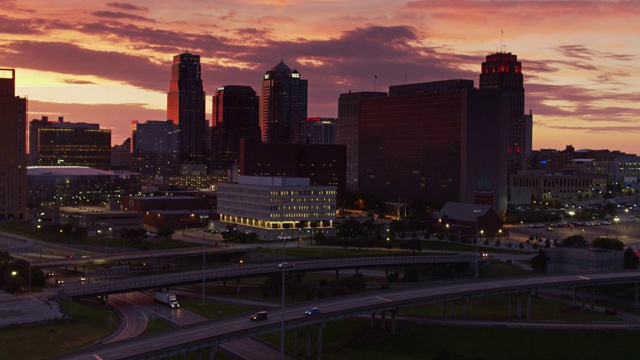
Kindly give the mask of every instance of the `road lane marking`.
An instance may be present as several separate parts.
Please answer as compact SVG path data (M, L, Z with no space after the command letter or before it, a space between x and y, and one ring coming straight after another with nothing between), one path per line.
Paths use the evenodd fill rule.
M590 278L583 276L577 276L581 279L586 280L590 280Z
M381 297L375 297L378 299L388 302L393 302L393 300L388 299Z

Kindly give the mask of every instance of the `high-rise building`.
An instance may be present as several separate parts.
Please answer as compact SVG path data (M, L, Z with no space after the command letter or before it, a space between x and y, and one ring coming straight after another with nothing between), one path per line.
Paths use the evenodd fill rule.
M186 52L175 56L173 60L170 89L167 95L167 119L178 125L180 130L180 145L179 160L186 174L193 173L193 169L205 164L206 141L205 98L201 76L200 56ZM202 168L196 171L202 172Z
M434 82L393 86L389 88L389 96L360 99L359 145L359 191L372 194L384 201L408 203L417 199L443 204L450 201L469 203L474 203L478 183L483 179L485 191L493 193L494 209L499 212L506 210L507 200L507 153L499 151L506 147L508 125L499 114L502 99L499 93L482 91L474 88L472 80L449 80Z
M329 118L311 117L307 118L301 129L302 133L302 139L305 144L324 144L331 145L335 144L335 128L336 118Z
M111 171L120 170L120 171L127 170L131 170L131 138L127 138L121 145L114 145L111 150Z
M382 92L358 92L352 93L350 90L349 93L341 94L338 101L338 117L335 128L335 143L346 145L347 156L346 163L346 172L347 180L346 185L348 191L358 191L359 143L359 138L358 133L360 118L360 100L365 98L380 97L386 97L388 93Z
M26 219L27 201L27 176L26 167L27 163L26 146L27 106L26 98L15 96L15 69L0 68L0 125L2 129L0 136L0 182L0 219Z
M261 138L263 143L301 143L301 127L307 116L308 81L300 78L300 73L296 70L291 70L282 60L280 63L265 73L262 84L261 109Z
M486 56L486 61L481 64L480 84L479 88L484 91L492 91L499 92L503 98L501 102L501 116L508 118L509 138L506 150L509 158L509 174L514 174L519 170L526 169L526 156L530 155L532 150L532 114L525 115L524 109L525 105L525 93L523 80L522 65L515 54L498 52Z
M212 152L211 171L225 171L233 167L234 163L238 164L240 159L240 138L248 142L260 142L259 105L259 98L254 90L249 86L226 85L217 89L217 93L213 96L212 133Z
M178 176L180 168L179 160L180 140L180 133L179 126L174 124L171 120L165 121L151 121L141 124L136 121L132 121L132 170L146 176L163 177Z

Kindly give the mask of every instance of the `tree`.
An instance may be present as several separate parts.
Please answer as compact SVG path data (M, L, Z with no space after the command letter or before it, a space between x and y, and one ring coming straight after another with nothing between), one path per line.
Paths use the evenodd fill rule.
M625 250L624 255L624 268L627 269L635 269L637 268L640 261L637 254L636 253L631 247L629 247Z
M534 271L543 273L546 272L547 268L547 263L549 262L549 258L548 257L543 249L538 250L538 254L534 256L531 260L531 265L534 270Z
M546 239L544 243L545 244L545 248L550 248L551 244L551 243L550 239Z
M165 240L170 240L172 235L176 232L172 229L168 228L159 228L157 232L157 235L165 238Z
M613 238L603 237L599 237L595 239L594 239L592 243L592 247L597 248L622 251L624 248L624 244L621 240Z
M320 232L318 232L314 235L314 239L317 245L323 243L325 239L325 237L324 233Z
M562 240L558 243L558 247L565 247L584 248L588 247L588 243L586 239L581 235L574 235L566 238Z
M363 235L363 226L358 220L349 218L345 220L338 230L338 237L344 238L348 238L352 240Z

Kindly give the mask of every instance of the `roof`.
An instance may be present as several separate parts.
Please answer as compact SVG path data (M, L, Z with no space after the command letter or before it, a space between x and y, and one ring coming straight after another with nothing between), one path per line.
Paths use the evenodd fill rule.
M460 221L475 222L477 218L484 216L487 212L491 210L491 205L484 205L467 203L447 202L436 216L440 218L446 215L450 219L454 219Z
M281 59L281 62L272 68L270 71L277 72L284 72L286 73L291 71L291 70Z
M44 175L52 176L96 176L100 175L107 176L119 176L121 175L110 171L80 166L32 166L27 168L27 176L46 176Z

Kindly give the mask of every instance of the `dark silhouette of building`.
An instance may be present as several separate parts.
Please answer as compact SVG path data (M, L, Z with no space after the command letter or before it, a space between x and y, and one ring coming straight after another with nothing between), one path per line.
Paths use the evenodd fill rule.
M133 121L132 126L132 170L139 173L144 176L160 177L165 177L178 176L180 171L179 157L180 143L180 133L179 126L170 121L148 121L143 124Z
M251 143L241 140L241 146L240 175L282 177L300 177L309 178L311 186L336 186L338 207L344 207L344 197L346 186L346 170L345 165L346 149L345 145L331 145Z
M346 172L347 180L346 185L348 191L358 191L359 145L360 100L366 98L386 97L388 93L382 92L353 92L349 91L349 93L341 94L338 101L338 117L335 127L335 143L346 145Z
M359 191L372 194L384 201L407 202L418 199L445 204L449 201L474 203L477 185L484 173L493 192L496 211L505 211L507 204L507 152L503 151L507 146L508 126L505 118L500 115L504 99L500 93L483 91L473 88L473 80L449 80L443 81L393 86L389 88L389 97L360 99L359 148Z
M0 68L0 124L2 131L0 135L0 169L0 219L26 219L27 199L27 175L26 170L27 160L26 147L27 99L15 95L15 69Z
M187 53L174 55L171 76L170 89L167 95L167 119L178 125L180 130L180 146L179 159L184 175L206 172L205 165L206 140L205 97L201 76L200 56Z
M227 85L218 89L216 94L213 98L212 131L212 152L211 171L225 171L233 167L233 165L239 163L240 157L240 139L244 138L247 142L260 142L259 105L259 98L250 86Z
M261 109L261 138L263 143L301 143L301 125L305 122L307 115L307 109L308 81L300 78L300 73L296 70L291 70L281 59L280 63L265 73L262 84Z
M486 61L482 63L479 86L480 90L498 92L503 98L501 102L501 116L508 118L509 137L507 149L509 160L509 174L514 174L518 171L526 169L526 157L532 153L532 113L524 114L525 100L525 93L523 79L522 66L516 55L509 53L497 52L486 56Z
M127 138L123 143L119 145L117 144L112 147L111 152L111 170L131 170L131 151L132 147L131 142L131 138Z

